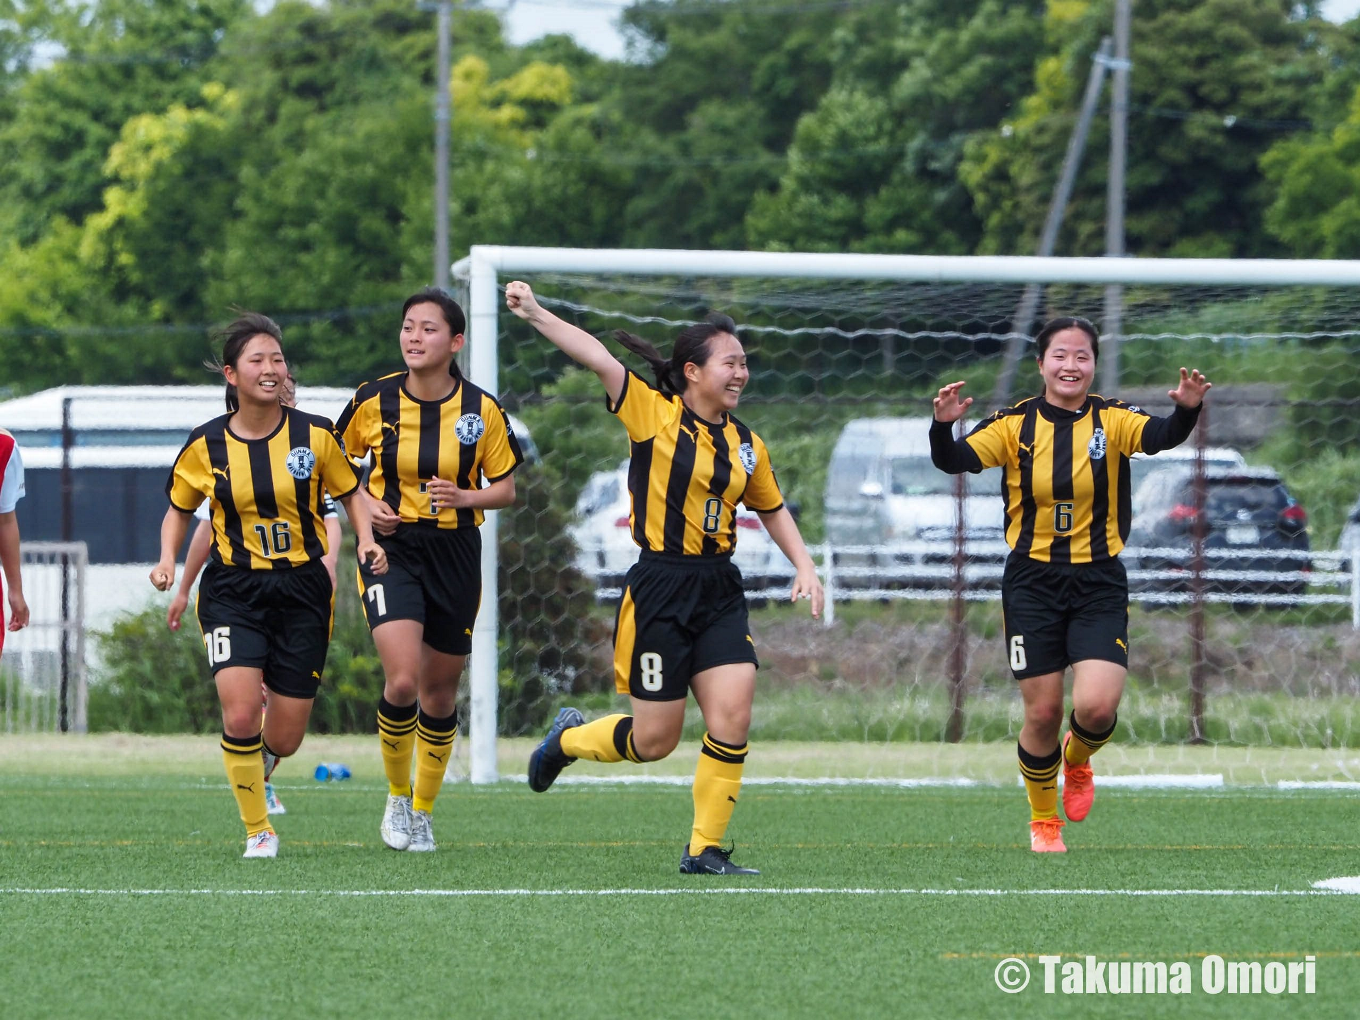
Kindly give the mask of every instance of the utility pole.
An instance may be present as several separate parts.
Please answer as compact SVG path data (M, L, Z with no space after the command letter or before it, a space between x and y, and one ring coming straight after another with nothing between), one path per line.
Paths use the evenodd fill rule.
M1089 129L1098 105L1100 95L1110 62L1111 40L1107 35L1102 41L1093 59L1079 116L1068 144L1058 182L1053 195L1036 253L1040 257L1052 256L1083 155ZM1028 284L1011 319L1011 334L1002 368L994 390L993 406L999 408L1008 406L1017 368L1024 355L1029 338L1029 330L1035 316L1042 291L1039 284Z
M1125 253L1124 215L1125 211L1125 173L1127 158L1127 124L1129 88L1131 0L1116 0L1114 33L1115 57L1111 65L1113 72L1111 114L1110 158L1107 199L1106 257L1123 257ZM1108 396L1118 391L1120 376L1120 343L1122 331L1123 288L1117 284L1105 288L1103 327L1106 341L1100 381L1102 392Z
M418 10L437 12L438 55L435 85L435 177L434 193L435 227L434 265L433 281L436 287L447 289L449 285L451 260L449 238L451 89L451 30L452 0L417 3Z

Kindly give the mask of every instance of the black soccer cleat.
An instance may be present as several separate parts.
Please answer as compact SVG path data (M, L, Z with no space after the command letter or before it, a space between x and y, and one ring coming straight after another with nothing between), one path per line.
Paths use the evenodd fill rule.
M552 785L562 770L577 759L562 753L560 737L566 729L582 725L585 721L581 712L573 707L563 707L557 714L547 734L530 756L528 767L528 782L534 792L544 792Z
M756 875L761 873L756 869L741 867L731 862L732 847L726 849L712 845L696 856L690 856L688 843L684 849L680 865L680 873L687 874Z

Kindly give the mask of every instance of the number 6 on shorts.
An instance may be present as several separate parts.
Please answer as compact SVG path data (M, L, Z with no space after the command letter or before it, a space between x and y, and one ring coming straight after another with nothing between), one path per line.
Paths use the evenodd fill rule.
M659 653L653 652L645 652L639 656L640 682L644 690L651 692L660 692L663 687L663 660Z
M1023 635L1014 635L1011 639L1009 648L1011 669L1017 672L1026 669L1027 663Z

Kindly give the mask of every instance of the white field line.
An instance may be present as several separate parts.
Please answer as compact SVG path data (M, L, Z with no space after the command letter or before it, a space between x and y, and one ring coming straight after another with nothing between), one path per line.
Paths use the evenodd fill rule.
M572 897L754 895L785 896L906 897L1081 897L1092 896L1119 897L1176 897L1180 896L1250 898L1337 896L1360 894L1360 880L1352 879L1350 885L1340 885L1344 880L1328 880L1308 889L991 889L767 887L735 886L675 888L552 889L396 889L392 890L290 889L111 889L60 887L44 888L0 887L0 895L132 897L270 897L408 897L501 898Z

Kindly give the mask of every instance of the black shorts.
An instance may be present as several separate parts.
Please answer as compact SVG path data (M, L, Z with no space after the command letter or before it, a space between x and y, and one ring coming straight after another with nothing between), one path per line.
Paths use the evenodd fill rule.
M1074 662L1093 659L1112 662L1128 668L1128 584L1125 568L1118 559L1082 564L1049 564L1014 554L1007 558L1002 581L1002 597L1006 650L1013 677L1018 680L1061 671Z
M322 677L333 623L334 591L328 572L319 559L299 567L281 570L255 570L210 562L200 580L196 612L213 674L227 667L262 668L266 687L283 696L314 699Z
M746 601L740 573L727 556L690 556L644 552L628 573L616 619L614 665L617 692L643 700L669 702L686 698L692 675L717 666L735 663L759 664L749 629Z
M424 625L423 642L439 653L464 656L471 652L471 639L481 597L481 537L478 528L442 529L421 524L399 524L393 536L374 536L387 553L389 570L383 576L375 575L366 563L358 567L358 588L370 629L394 620L414 620Z

